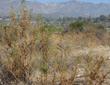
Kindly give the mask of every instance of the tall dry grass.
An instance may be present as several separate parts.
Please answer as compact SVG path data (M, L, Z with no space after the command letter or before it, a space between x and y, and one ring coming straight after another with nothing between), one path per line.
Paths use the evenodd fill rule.
M78 52L73 49L79 45L81 47L78 49L85 47L90 47L92 44L95 48L95 46L98 45L100 40L95 36L95 32L86 33L56 33L50 34L45 25L45 23L39 15L38 19L39 18L35 25L33 25L31 20L30 15L27 9L22 9L21 12L19 19L17 19L16 13L13 12L11 13L9 25L1 25L0 34L0 85L109 85L110 82L109 77L110 70L109 67L109 55L108 57L95 55L91 55L91 52L86 55L80 55L80 53L76 56L73 54Z

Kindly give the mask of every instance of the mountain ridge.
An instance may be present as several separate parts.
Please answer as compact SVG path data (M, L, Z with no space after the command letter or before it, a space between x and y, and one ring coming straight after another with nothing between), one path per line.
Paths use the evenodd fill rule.
M86 17L92 16L90 17L96 17L102 15L109 15L110 13L110 4L106 3L100 3L96 4L88 2L83 2L75 0L72 0L68 1L60 3L46 3L36 2L26 1L26 3L29 9L33 9L32 10L34 14L39 14L39 13L45 16L60 17L65 17L63 16L70 17L77 17L81 16ZM7 16L9 15L10 7L12 5L14 9L18 12L20 8L21 5L19 4L21 3L20 0L15 0L11 2L11 5L8 1L9 0L3 0L1 1L0 2L0 16Z

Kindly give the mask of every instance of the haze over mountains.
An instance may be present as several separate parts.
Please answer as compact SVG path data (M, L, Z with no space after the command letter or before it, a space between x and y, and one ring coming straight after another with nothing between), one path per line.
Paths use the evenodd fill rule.
M59 17L64 17L62 16L71 17L77 17L82 16L86 17L90 16L95 17L102 15L109 15L110 13L110 4L104 3L95 4L93 3L82 2L78 0L70 0L65 2L59 3L42 3L38 2L26 1L26 3L29 8L34 13L39 13L45 15L43 16ZM8 16L9 14L11 4L15 10L18 11L20 8L21 0L14 0L11 2L8 1L10 0L0 0L0 16Z

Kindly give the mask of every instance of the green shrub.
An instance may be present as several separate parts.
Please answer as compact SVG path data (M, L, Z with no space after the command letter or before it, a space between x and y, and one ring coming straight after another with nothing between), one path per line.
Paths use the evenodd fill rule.
M79 32L83 31L83 24L84 26L83 22L75 21L77 22L70 23L69 25L70 31Z

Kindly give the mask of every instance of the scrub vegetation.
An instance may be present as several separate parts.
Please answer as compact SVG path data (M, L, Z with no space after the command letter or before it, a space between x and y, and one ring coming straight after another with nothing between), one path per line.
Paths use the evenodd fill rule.
M36 18L36 20L33 24L33 21L30 15L31 15L29 11L25 6L21 10L19 17L14 11L11 11L10 16L8 24L6 23L1 23L0 26L0 85L110 85L110 46L110 33L105 29L101 26L92 23L79 21L69 23L67 27L57 25L49 24L43 17L39 15Z

